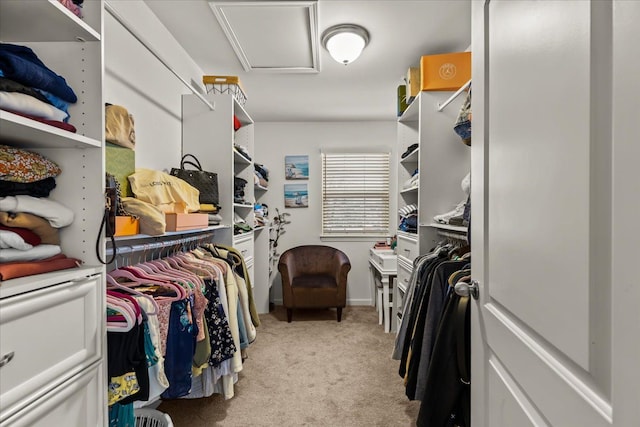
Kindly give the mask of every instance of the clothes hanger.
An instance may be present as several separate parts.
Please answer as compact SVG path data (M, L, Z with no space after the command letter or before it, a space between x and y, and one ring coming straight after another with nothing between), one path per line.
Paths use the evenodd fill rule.
M133 294L144 297L150 301L154 308L154 312L148 312L149 315L156 315L158 312L158 307L157 303L152 296L145 294L123 284L118 282L111 276L108 273L106 276L107 283L111 286L115 287L119 289L124 290Z
M106 302L106 306L120 313L125 320L125 323L121 322L107 321L107 331L116 332L127 332L131 330L136 323L135 317L135 313L129 305L121 300L113 296L107 294Z
M125 278L140 285L146 285L153 284L172 289L177 293L176 297L168 297L171 301L184 299L187 295L183 287L175 284L168 280L160 280L157 278L144 274L137 270L129 270L129 267L123 267L107 273L114 278Z

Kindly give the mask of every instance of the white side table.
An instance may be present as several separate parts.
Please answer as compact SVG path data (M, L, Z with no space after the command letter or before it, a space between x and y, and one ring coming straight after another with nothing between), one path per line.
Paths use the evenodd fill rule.
M392 326L391 317L392 302L390 297L395 291L389 287L391 282L396 283L391 279L396 277L397 273L397 259L395 254L388 250L382 250L370 249L370 255L369 260L374 303L375 303L378 292L378 288L381 288L382 294L382 302L378 304L378 312L382 314L382 320L384 324L384 332L389 333L392 327L395 331L395 322ZM379 279L380 286L377 285Z

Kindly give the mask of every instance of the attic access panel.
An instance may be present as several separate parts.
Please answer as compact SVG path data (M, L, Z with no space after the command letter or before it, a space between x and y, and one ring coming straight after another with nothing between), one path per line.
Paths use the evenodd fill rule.
M319 60L317 10L317 1L210 1L209 4L245 71L308 73L319 73Z

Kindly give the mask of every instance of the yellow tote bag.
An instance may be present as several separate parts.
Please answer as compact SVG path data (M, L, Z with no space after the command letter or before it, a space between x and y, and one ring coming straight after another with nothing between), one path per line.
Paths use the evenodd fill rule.
M128 177L133 192L138 199L152 204L159 208L162 212L169 213L188 213L198 211L200 207L199 200L199 191L184 181L161 171L139 168L136 172Z

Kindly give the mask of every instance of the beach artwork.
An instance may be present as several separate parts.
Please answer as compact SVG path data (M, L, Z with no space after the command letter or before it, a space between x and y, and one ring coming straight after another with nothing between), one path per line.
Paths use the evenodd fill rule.
M289 180L300 179L309 179L309 164L308 155L286 155L285 158L285 178Z
M289 208L308 207L308 188L306 183L304 184L285 184L284 187L285 207Z

